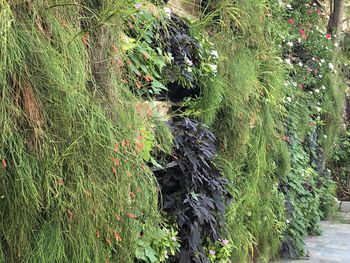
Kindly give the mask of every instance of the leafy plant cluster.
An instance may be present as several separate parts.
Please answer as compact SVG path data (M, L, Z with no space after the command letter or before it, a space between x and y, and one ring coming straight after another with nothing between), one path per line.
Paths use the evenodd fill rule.
M350 200L350 134L349 127L341 133L335 146L334 152L331 159L329 166L333 172L333 178L337 185L337 195L340 200Z
M179 233L172 228L169 229L165 228L155 228L153 231L153 235L154 239L150 242L140 239L138 242L138 246L135 252L135 258L141 262L154 263L166 262L170 256L174 256L179 249L180 245L176 235Z
M209 253L205 246L210 242L216 242L220 237L220 232L223 226L224 220L226 202L230 195L226 189L227 185L227 181L221 177L219 170L212 164L216 154L216 140L214 135L204 126L199 122L195 120L187 118L177 120L171 124L174 138L174 150L171 156L167 157L167 163L163 165L168 168L157 172L156 175L161 188L163 204L162 209L178 224L179 230L179 235L181 239L181 250L176 256L171 258L170 262L210 262L208 258Z
M178 16L167 9L160 9L145 2L143 3L135 4L135 12L125 18L125 35L123 35L123 42L122 49L126 54L128 59L124 62L119 61L120 67L127 67L127 72L125 82L129 83L131 89L140 94L155 96L162 99L166 97L173 101L181 101L187 97L196 98L206 96L207 100L211 99L211 94L217 93L212 86L216 78L217 72L218 53L215 49L213 44L209 42L207 35L201 32L193 32L191 23L185 19Z
M123 80L128 83L132 90L137 93L142 95L149 94L154 96L167 89L164 85L163 81L162 72L165 66L171 63L173 58L168 53L164 53L162 49L155 47L154 43L159 41L160 28L166 27L167 21L165 13L155 8L146 2L141 2L134 5L134 12L133 12L125 18L125 32L122 36L123 40L122 48L126 55L127 60L124 62L120 61L120 65L127 68L126 79Z

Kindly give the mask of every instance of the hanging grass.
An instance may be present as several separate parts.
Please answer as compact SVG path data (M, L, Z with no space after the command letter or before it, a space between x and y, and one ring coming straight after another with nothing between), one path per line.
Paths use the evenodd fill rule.
M54 7L60 1L0 1L0 35L0 75L1 97L0 116L1 142L0 155L6 165L0 171L1 216L0 229L0 262L107 262L132 262L137 243L140 238L151 239L151 230L162 222L157 210L157 185L139 153L138 143L142 142L142 129L152 131L151 124L135 110L138 101L122 83L111 67L111 63L104 64L106 76L110 77L108 83L97 77L96 56L91 56L86 35L81 33L80 16L87 9L81 6L83 3ZM121 10L106 1L95 12L100 14L99 18L105 17L107 11L117 20ZM105 26L94 39L89 39L91 45L99 41L103 32L112 37L108 30L115 30ZM113 99L106 100L106 94L113 94ZM130 7L126 4L125 11ZM110 46L105 52L110 52Z

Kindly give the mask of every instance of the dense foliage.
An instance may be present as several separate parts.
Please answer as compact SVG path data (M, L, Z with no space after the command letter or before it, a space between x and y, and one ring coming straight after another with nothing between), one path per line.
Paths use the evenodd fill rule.
M167 169L156 172L161 189L163 204L162 208L167 214L175 219L179 227L182 248L180 252L171 262L208 262L208 251L205 250L205 246L209 239L214 242L221 238L220 233L223 226L225 211L226 201L228 194L225 188L227 184L226 180L222 178L218 169L213 165L213 161L216 154L216 140L213 134L197 121L186 118L173 122L172 127L174 138L174 152L166 159L170 164Z
M149 263L172 262L224 263L231 262L267 262L280 255L296 258L305 256L304 239L309 234L320 234L319 221L333 210L334 183L327 167L336 171L338 184L348 186L348 134L344 133L332 154L334 143L340 128L344 93L339 72L347 75L349 67L345 55L342 59L344 65L339 68L336 37L325 32L327 18L319 1L235 0L201 1L186 18L172 12L166 1L75 0L70 3L62 0L0 0L0 161L0 213L5 216L0 217L0 263L25 262L145 262ZM167 108L167 115L158 111L159 103L159 99ZM346 36L340 45L348 42Z

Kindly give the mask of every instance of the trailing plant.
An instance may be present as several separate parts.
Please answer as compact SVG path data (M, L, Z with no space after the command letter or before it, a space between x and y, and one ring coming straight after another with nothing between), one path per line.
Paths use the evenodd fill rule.
M120 72L116 71L110 56L113 43L119 48L117 24L122 23L124 14L134 10L133 4L128 2L83 1L80 5L59 5L57 1L0 1L0 50L0 85L1 89L0 124L1 135L0 152L2 163L0 171L1 214L9 216L0 218L0 262L134 262L134 253L141 233L144 240L151 243L153 239L153 230L161 225L162 220L158 210L157 184L145 161L148 150L146 146L156 127L135 108L139 101L122 82ZM113 27L106 16L113 17ZM146 133L143 139L142 132Z
M216 140L214 135L210 131L197 121L187 118L176 120L171 126L174 138L174 150L172 154L168 159L167 169L155 172L162 190L163 210L178 224L181 243L181 250L176 256L171 258L169 262L209 262L205 247L208 241L214 242L220 238L220 230L223 226L225 207L229 194L225 188L227 183L220 175L219 170L212 164L216 153Z

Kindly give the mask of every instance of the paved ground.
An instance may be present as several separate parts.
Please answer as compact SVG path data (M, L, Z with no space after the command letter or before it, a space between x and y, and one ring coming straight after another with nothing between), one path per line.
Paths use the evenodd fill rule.
M306 242L306 246L310 254L310 258L307 260L296 260L278 261L274 263L350 263L350 213L345 213L347 214L343 214L344 219L342 219L338 222L325 221L321 223L321 225L323 232L321 236L317 237L312 237L308 238Z

